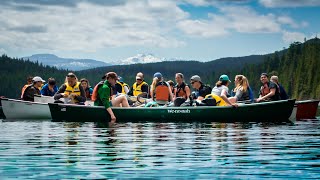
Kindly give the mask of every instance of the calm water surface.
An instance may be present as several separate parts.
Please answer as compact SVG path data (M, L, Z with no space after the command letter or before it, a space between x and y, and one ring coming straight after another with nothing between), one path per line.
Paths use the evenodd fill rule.
M309 178L320 179L320 118L316 120L299 121L294 124L240 123L213 123L209 124L199 123L192 124L188 123L133 123L117 124L110 129L101 124L91 123L73 123L42 121L23 121L19 122L0 120L0 179L70 179L80 179L107 178L111 179L124 178L158 178L162 179L171 178L201 179L224 178Z

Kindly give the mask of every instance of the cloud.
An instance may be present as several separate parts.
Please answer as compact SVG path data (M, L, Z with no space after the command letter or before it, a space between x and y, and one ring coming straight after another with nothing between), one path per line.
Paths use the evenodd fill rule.
M291 7L299 7L316 6L320 6L320 1L318 0L259 0L260 4L261 4L266 7L271 8Z
M137 46L156 47L166 47L164 48L184 46L184 42L177 39L169 33L174 31L176 22L188 18L189 14L183 11L172 1L121 1L122 5L115 3L116 1L105 2L103 1L91 1L90 3L83 1L74 5L75 1L68 2L66 6L62 6L64 1L49 2L45 1L30 1L11 1L19 5L26 5L34 7L40 7L39 10L31 11L18 11L14 8L5 8L0 11L0 42L14 49L60 50L71 51L76 50L88 52L94 52L101 48L112 47ZM46 7L46 3L52 3ZM100 3L105 5L98 5Z
M282 24L286 24L291 26L293 28L298 28L299 26L291 17L285 16L281 16L277 18L277 21Z
M11 27L7 29L10 31L16 31L26 33L43 33L47 32L47 28L43 26L36 26L30 25L32 26L27 26Z
M5 54L8 52L3 48L0 47L0 55Z
M282 37L283 41L288 44L299 41L299 42L303 42L306 37L307 36L303 33L297 32L290 32L284 31Z
M216 37L226 35L234 31L242 33L274 33L281 32L281 24L277 20L275 15L270 14L262 15L258 13L252 9L248 7L238 6L234 6L228 7L224 6L219 8L220 12L216 14L209 14L208 16L209 20L188 20L190 19L180 21L177 26L180 30L190 35L202 37Z

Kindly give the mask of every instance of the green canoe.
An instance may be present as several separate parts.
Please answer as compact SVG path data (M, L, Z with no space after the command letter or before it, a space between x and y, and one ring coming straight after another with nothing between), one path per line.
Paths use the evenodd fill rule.
M279 101L249 104L241 104L238 108L228 107L205 106L195 107L132 107L126 108L114 107L112 108L118 122L282 122L287 121L291 114L294 106L295 100L283 100ZM73 105L59 104L49 103L51 114L54 121L90 122L106 121L110 121L110 116L104 107Z

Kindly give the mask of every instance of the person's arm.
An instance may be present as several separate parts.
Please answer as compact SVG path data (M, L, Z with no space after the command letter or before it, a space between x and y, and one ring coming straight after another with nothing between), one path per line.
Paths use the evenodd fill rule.
M226 89L222 89L221 95L220 96L225 102L231 106L237 107L238 105L234 103L234 104L230 102L227 96L228 93L227 93Z
M79 95L75 95L75 99L76 99L80 102L85 102L86 100L86 96L84 88L80 85L79 87L80 93L80 97Z
M266 95L262 97L261 98L261 94L260 96L257 100L257 102L259 102L263 100L265 100L275 95L276 89L277 88L273 88L269 90L271 91Z
M169 84L167 83L166 83L168 88L170 99L170 101L173 101L173 95Z
M243 90L238 89L236 92L236 93L234 97L235 97L238 102L239 100L242 96L243 94Z
M143 84L141 88L141 91L144 92L149 93L149 85L145 84Z
M131 96L133 96L133 88L132 86L127 94Z
M126 86L124 86L124 90L127 95L129 91L129 88Z
M23 98L23 100L25 100L29 101L29 100L33 101L34 99L34 94L36 94L36 92L35 88L31 87L28 87L25 91Z
M191 92L189 86L185 86L185 89L187 97L186 101L188 102L190 100L189 96L190 98Z
M48 96L47 90L49 90L47 88L49 87L45 85L41 88L40 94L41 92L41 95Z
M64 84L62 85L61 86L55 94L54 97L55 100L57 100L63 97L64 97L64 93L66 89L66 85Z
M102 86L104 87L99 88L98 92L100 100L108 112L111 118L111 121L115 121L116 119L116 118L110 106L110 100L109 100L111 95L110 92L110 88L106 86Z

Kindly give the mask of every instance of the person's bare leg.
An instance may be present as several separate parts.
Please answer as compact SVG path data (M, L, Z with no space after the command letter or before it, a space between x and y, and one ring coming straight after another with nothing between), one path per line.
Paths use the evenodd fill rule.
M127 99L125 95L121 95L119 96L118 96L112 100L112 106L117 107L121 107L122 104L122 107L129 107L129 105Z
M237 101L236 97L230 97L228 98L231 103L236 103Z

